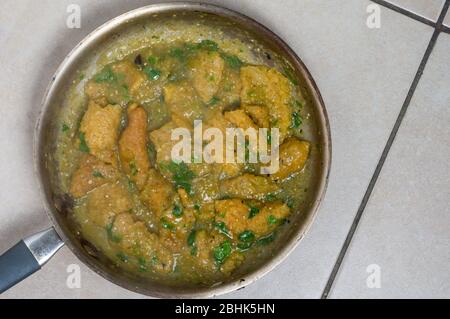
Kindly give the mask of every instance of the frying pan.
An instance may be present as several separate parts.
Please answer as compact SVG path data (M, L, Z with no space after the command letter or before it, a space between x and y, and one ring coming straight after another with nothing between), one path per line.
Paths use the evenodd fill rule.
M208 4L185 2L177 2L147 6L131 11L111 20L94 31L78 44L60 65L46 91L35 132L34 151L35 168L47 214L53 223L53 227L24 239L0 256L0 292L4 291L41 268L63 245L67 245L78 258L91 269L108 280L129 290L150 296L176 298L211 297L236 290L257 280L277 266L296 246L312 223L324 195L327 184L331 162L331 143L330 130L325 106L314 80L301 60L285 42L264 26L248 17L225 8ZM144 280L121 270L114 265L75 231L68 217L70 209L70 198L59 193L54 181L53 166L50 155L54 152L57 130L56 119L65 98L65 93L71 85L79 66L108 41L115 38L123 30L131 25L142 23L151 19L164 19L176 16L200 17L205 21L221 21L236 31L235 36L244 36L260 43L274 55L282 57L291 67L295 76L307 94L314 113L319 154L314 185L305 210L300 214L296 214L283 240L277 241L271 255L258 263L255 267L233 276L227 281L211 286L175 286Z

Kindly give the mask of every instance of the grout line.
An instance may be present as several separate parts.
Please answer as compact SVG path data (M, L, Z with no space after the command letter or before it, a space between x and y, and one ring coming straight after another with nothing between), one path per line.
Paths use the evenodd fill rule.
M413 12L393 4L384 0L370 0L373 2L392 10L396 12L407 16L415 20L423 23L430 26L435 27L436 27L436 23L435 22Z
M444 33L446 33L450 34L450 27L445 25L442 25L442 29L440 30Z
M434 31L417 71L402 107L379 160L357 212L334 266L328 280L321 297L323 299L327 299L331 290L346 254L362 216L379 176L399 129L422 75L435 44L442 29L442 23L449 8L450 4L450 0L446 0L444 6L436 23ZM381 2L377 0L371 0L375 2Z

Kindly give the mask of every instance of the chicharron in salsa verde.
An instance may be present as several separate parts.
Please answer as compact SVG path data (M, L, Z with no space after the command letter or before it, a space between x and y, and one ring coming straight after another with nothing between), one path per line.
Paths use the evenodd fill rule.
M81 75L83 102L78 111L67 112L62 117L56 154L62 187L75 203L71 217L76 223L80 234L119 267L138 276L162 280L176 284L196 284L209 285L223 281L270 246L290 220L292 213L301 209L311 181L311 172L316 146L308 140L311 120L306 101L290 71L280 67L254 63L243 54L239 57L209 38L196 40L161 43L139 49L103 66L90 78ZM182 127L193 131L193 120L202 120L204 128L215 127L223 131L227 128L278 128L280 133L280 170L273 175L260 175L259 163L212 164L175 162L171 160L171 151L175 142L171 140L171 129Z

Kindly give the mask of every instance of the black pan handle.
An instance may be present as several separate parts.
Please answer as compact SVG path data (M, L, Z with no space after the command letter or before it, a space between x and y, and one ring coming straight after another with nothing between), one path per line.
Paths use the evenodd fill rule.
M0 293L2 293L38 270L65 244L63 242L53 227L46 230L26 238L22 240L3 254L0 257Z

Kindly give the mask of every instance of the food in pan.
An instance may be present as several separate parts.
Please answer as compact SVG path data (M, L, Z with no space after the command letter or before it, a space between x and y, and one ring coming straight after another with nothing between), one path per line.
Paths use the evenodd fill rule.
M216 39L205 38L194 41L162 41L134 50L98 66L97 71L90 76L82 75L76 84L82 91L82 103L74 103L62 117L56 154L62 187L74 202L71 217L76 223L78 233L121 269L139 276L160 279L177 284L194 283L210 285L224 280L266 251L283 231L293 215L301 212L312 178L316 147L310 139L312 122L306 99L298 82L287 68L254 59L242 44L228 44ZM249 162L246 154L243 162L204 163L190 156L191 161L177 161L173 159L174 140L171 132L179 127L193 134L199 120L203 129L216 128L225 136L228 128L255 129L268 128L266 144L271 147L271 129L277 128L278 170L269 174L261 172L261 162ZM247 142L244 151L249 152Z

